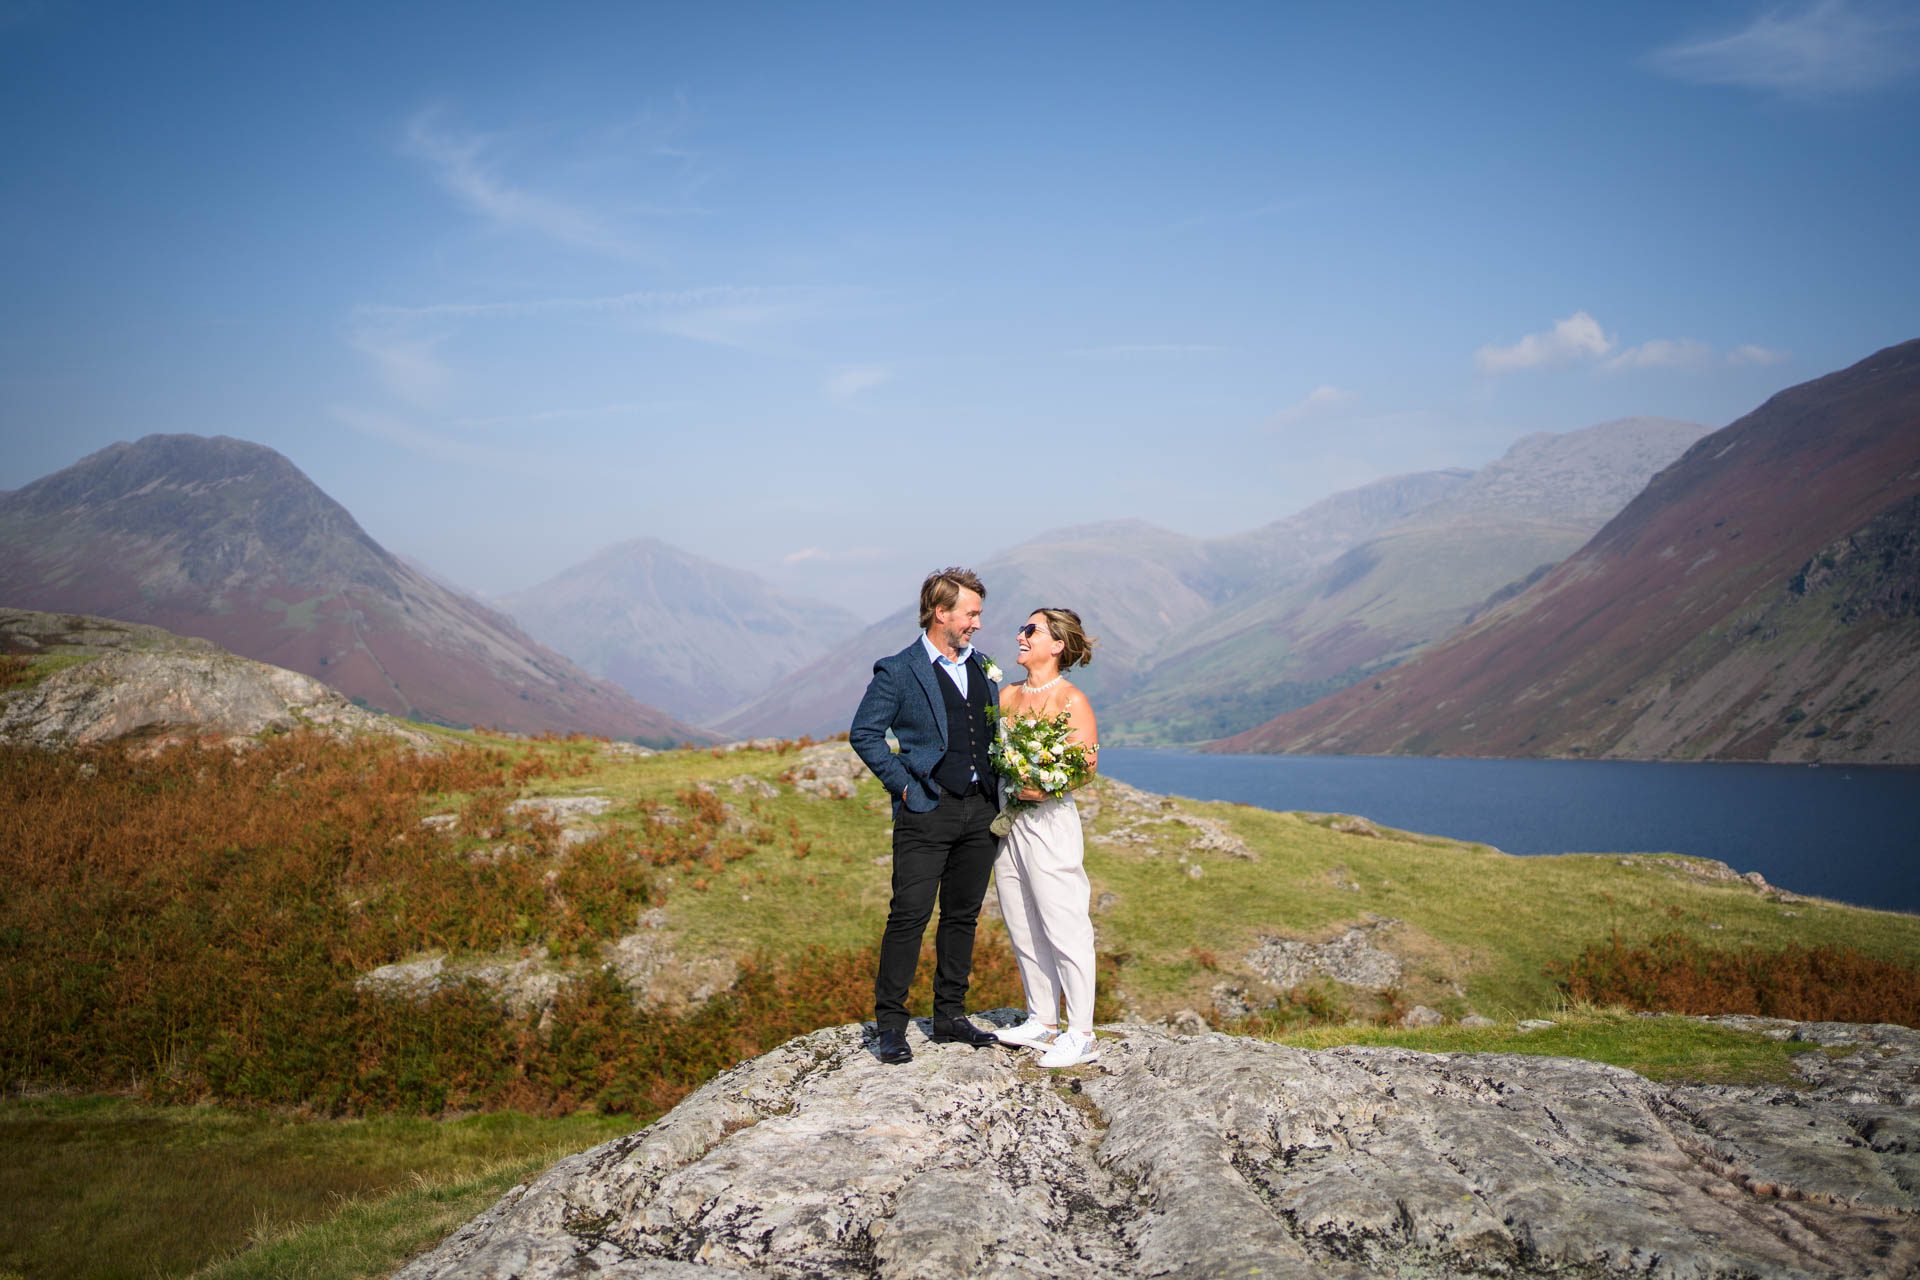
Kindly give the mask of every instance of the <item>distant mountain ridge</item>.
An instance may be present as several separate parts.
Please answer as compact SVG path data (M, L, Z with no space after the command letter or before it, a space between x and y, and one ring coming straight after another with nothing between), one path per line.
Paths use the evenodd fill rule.
M1309 575L1355 541L1382 530L1463 483L1469 472L1451 470L1392 477L1323 500L1297 514L1244 534L1215 539L1197 539L1133 519L1055 529L974 565L988 585L987 626L975 644L1002 659L1010 678L1018 678L1010 633L1035 607L1065 604L1081 612L1100 641L1092 667L1076 671L1074 679L1102 704L1131 688L1142 666L1172 637L1242 595L1267 593ZM917 633L915 610L907 606L856 635L714 724L727 734L821 734L844 731L878 657L900 650Z
M1782 391L1745 417L1697 442L1562 565L1412 662L1220 744L1225 750L1488 755L1538 755L1899 762L1920 760L1920 339L1888 348L1846 369Z
M848 611L784 595L754 574L697 557L657 539L641 538L610 546L543 583L498 600L530 634L643 701L697 722L727 711L861 628L860 620Z
M155 435L101 450L0 500L0 602L22 608L95 614L209 639L236 653L312 676L373 708L455 724L482 724L522 732L575 731L657 742L705 739L701 732L595 679L525 635L504 615L439 585L380 547L349 514L280 453L227 436Z
M1580 546L1659 471L1710 429L1702 424L1643 418L1615 421L1561 434L1538 433L1521 438L1499 459L1461 479L1375 534L1357 541L1309 576L1247 593L1170 639L1139 674L1133 690L1106 710L1114 741L1199 741L1242 731L1281 711L1304 705L1406 658L1448 634L1496 597L1557 563Z

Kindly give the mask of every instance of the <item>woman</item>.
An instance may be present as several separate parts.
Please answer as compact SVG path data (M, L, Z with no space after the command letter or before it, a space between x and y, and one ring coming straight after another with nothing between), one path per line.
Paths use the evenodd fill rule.
M1004 1043L1043 1048L1042 1067L1066 1067L1093 1060L1098 1054L1092 1027L1095 990L1094 936L1089 913L1090 888L1083 864L1083 832L1071 793L1052 799L1039 790L1022 790L1013 797L1026 802L1000 844L994 868L999 900L1027 997L1029 1016L1022 1025L996 1033ZM1028 673L1025 681L1000 692L1002 716L1053 718L1064 712L1069 716L1069 739L1086 746L1097 767L1097 727L1093 709L1063 673L1090 660L1093 645L1075 611L1044 607L1032 613L1019 631L1018 660ZM1058 1014L1064 996L1067 1030L1059 1029Z

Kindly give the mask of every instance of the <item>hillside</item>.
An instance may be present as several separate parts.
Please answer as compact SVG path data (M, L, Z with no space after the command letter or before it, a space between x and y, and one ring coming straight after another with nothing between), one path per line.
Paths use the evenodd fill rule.
M1175 633L1141 671L1130 694L1104 710L1111 740L1192 742L1242 731L1281 711L1304 705L1406 658L1451 632L1501 593L1509 593L1572 553L1708 427L1660 419L1629 419L1562 434L1539 433L1523 438L1500 458L1299 581L1247 594Z
M453 724L483 724L524 732L581 732L657 742L704 740L704 734L600 681L528 637L506 617L433 581L386 551L347 512L279 453L245 441L174 434L114 445L0 499L0 602L22 608L100 615L209 639L232 652L315 677L370 708Z
M1140 521L1115 521L1050 531L976 565L988 587L987 626L977 642L986 653L1009 653L1011 631L1037 606L1066 604L1087 619L1099 641L1095 664L1074 676L1093 696L1103 698L1129 689L1149 656L1173 635L1237 597L1262 597L1306 576L1353 544L1449 492L1464 479L1465 472L1441 471L1394 477L1330 497L1293 516L1244 534L1212 540L1187 537ZM877 658L901 649L915 635L915 609L910 605L873 625L714 723L726 734L830 734L844 731Z
M1886 349L1845 370L1780 392L1751 413L1696 443L1575 554L1536 583L1410 663L1224 742L1220 750L1897 762L1920 761L1920 387L1920 340Z
M887 907L888 802L843 742L657 753L587 740L539 741L434 729L438 751L398 750L379 739L268 732L250 751L0 748L0 1008L0 1074L19 1094L0 1110L0 1163L15 1212L0 1220L0 1265L32 1276L69 1274L75 1238L148 1274L182 1274L222 1258L209 1280L323 1273L348 1256L360 1274L387 1274L556 1157L618 1132L551 1120L550 1154L476 1166L458 1152L546 1116L626 1113L634 1127L696 1091L728 1093L731 1068L796 1036L864 1017L872 998L872 948ZM1904 1070L1891 1029L1857 1044L1830 1024L1788 1044L1780 1031L1566 1007L1569 963L1669 932L1717 949L1856 948L1866 977L1782 985L1824 1003L1799 1019L1920 1023L1910 966L1920 949L1920 918L1795 896L1700 859L1623 854L1522 857L1348 819L1154 796L1108 780L1083 793L1105 1021L1124 1018L1139 1046L1221 1046L1207 1022L1303 1045L1411 1045L1534 1096L1557 1081L1601 1082L1632 1110L1683 1096L1638 1080L1759 1087L1763 1120L1793 1120L1777 1103L1829 1085L1862 1106L1863 1067ZM977 1011L1017 1004L1020 994L990 894L969 1003ZM960 1070L977 1085L992 1058L918 1045L913 1072ZM1427 1060L1384 1047L1310 1056L1332 1065ZM1408 1098L1455 1095L1448 1076L1394 1076ZM1083 1106L1072 1079L1054 1077L1033 1096ZM829 1036L869 1065L853 1028ZM1588 1059L1526 1068L1515 1054ZM143 1102L83 1096L129 1088ZM664 1125L708 1152L698 1130Z
M782 595L756 575L699 558L655 539L639 539L608 547L545 582L498 601L534 637L645 702L685 719L699 721L729 710L861 628L858 618L844 610Z
M0 608L0 743L62 748L133 739L150 748L172 739L251 739L263 734L317 728L342 738L365 734L392 736L425 747L430 739L400 721L356 707L336 691L307 676L235 656L206 641L178 636L158 628L75 615Z

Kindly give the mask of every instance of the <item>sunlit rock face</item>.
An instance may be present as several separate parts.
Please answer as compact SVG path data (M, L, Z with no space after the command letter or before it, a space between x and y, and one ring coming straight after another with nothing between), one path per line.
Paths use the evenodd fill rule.
M858 1025L806 1035L716 1078L649 1129L567 1159L498 1203L400 1274L407 1280L447 1277L1115 1277L1459 1275L1725 1277L1910 1275L1920 1263L1920 1035L1906 1029L1737 1019L1742 1025L1844 1052L1802 1054L1803 1087L1664 1086L1595 1062L1511 1055L1436 1055L1373 1047L1307 1052L1219 1034L1182 1037L1140 1026L1109 1027L1096 1064L1049 1074L1025 1051L935 1045L911 1030L915 1061L899 1068L879 1064Z

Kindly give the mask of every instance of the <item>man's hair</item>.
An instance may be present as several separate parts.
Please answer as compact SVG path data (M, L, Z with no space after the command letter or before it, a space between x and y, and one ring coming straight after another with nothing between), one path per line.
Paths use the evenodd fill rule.
M977 574L969 568L951 566L929 573L920 590L919 625L923 631L934 623L936 610L951 608L956 604L961 587L972 590L984 600L986 589Z

